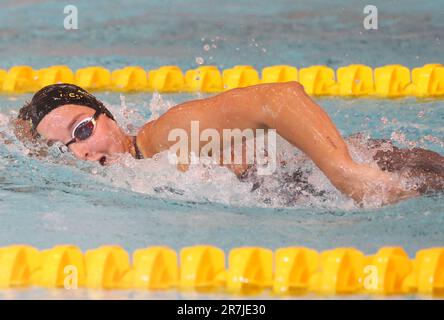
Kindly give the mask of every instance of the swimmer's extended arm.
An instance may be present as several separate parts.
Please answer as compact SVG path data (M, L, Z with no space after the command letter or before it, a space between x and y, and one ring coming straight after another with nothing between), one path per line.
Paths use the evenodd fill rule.
M326 112L309 97L299 83L295 82L264 84L231 90L210 98L187 102L176 106L157 119L145 125L138 134L138 144L145 156L149 157L168 148L176 142L167 140L170 129L181 128L190 133L191 121L199 121L199 127L201 131L207 128L214 128L220 132L224 129L245 129L274 128L281 136L308 155L329 179L336 188L358 201L362 200L364 196L378 192L383 194L387 199L383 202L394 202L403 197L403 192L388 174L380 170L356 163L352 160L345 142ZM380 187L391 186L388 190ZM387 197L392 192L393 197Z

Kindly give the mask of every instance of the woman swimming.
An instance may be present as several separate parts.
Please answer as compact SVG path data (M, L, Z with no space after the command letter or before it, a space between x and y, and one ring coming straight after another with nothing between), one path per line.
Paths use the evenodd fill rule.
M307 155L327 177L336 188L359 203L367 199L378 198L381 203L386 204L416 196L428 189L439 190L443 189L444 169L444 157L427 150L405 150L393 149L377 156L379 168L355 162L351 157L346 143L325 111L310 98L299 83L295 82L262 84L249 87L230 90L209 98L190 101L177 105L158 118L145 124L139 131L136 137L129 136L119 126L113 116L99 100L81 88L71 84L59 84L47 86L36 93L30 102L21 108L16 125L16 134L21 138L33 138L40 136L49 141L59 141L65 144L78 159L98 161L103 165L112 162L118 154L129 153L136 158L147 158L171 148L177 142L170 139L171 130L179 130L191 135L191 122L198 122L200 131L212 129L220 133L225 129L254 130L261 129L266 130L275 129L278 134ZM411 165L410 161L417 154L424 167L412 172L418 176L423 174L433 177L426 186L417 189L406 186L399 172ZM226 165L240 177L248 170L248 163ZM202 150L207 144L203 141L198 141L198 149ZM187 166L181 165L180 169L185 170ZM428 165L429 160L434 162Z

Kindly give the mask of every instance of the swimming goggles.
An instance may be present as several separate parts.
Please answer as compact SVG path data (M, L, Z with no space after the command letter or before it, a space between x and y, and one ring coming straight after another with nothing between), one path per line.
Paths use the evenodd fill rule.
M82 141L88 139L93 133L96 126L97 120L102 111L97 110L95 113L92 117L89 117L83 120L78 124L75 127L72 132L72 138L67 144L66 142L66 147L69 147L69 145L75 142Z

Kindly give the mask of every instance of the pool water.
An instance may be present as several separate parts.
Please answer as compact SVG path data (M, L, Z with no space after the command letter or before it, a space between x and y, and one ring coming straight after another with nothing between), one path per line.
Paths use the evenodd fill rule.
M289 64L298 67L321 64L335 68L353 63L361 63L373 66L389 64L402 64L408 67L422 66L427 63L442 63L444 24L444 8L441 0L429 0L421 2L414 0L375 0L370 3L378 8L378 30L365 30L363 26L364 7L369 4L368 0L284 0L274 1L262 0L224 1L223 5L216 1L198 0L181 1L177 0L152 1L146 0L118 1L98 0L94 1L80 0L75 1L78 11L78 30L66 31L63 26L65 2L55 0L23 1L5 0L0 2L0 54L1 68L8 68L14 65L29 64L36 68L65 63L74 69L91 65L100 65L113 69L137 64L150 69L165 65L178 65L184 69L197 67L196 58L202 58L204 63L226 68L239 64L252 65L259 69L265 66L280 64Z
M197 244L213 244L225 250L246 245L276 248L297 245L321 250L351 245L369 254L384 246L403 246L412 258L418 249L444 245L444 197L442 193L415 198L389 206L359 208L333 188L326 178L308 161L302 163L311 172L306 176L324 195L309 194L294 202L291 192L296 187L282 184L282 177L299 167L303 155L283 141L279 142L279 157L292 160L291 168L278 168L276 175L266 178L266 185L252 192L252 183L241 182L227 169L196 166L184 173L177 172L162 155L157 159L134 160L128 157L109 167L79 161L54 146L48 149L45 157L30 156L30 149L16 140L9 121L16 116L19 107L32 95L0 96L0 247L15 243L26 243L42 249L61 243L73 243L84 250L106 244L119 244L129 251L146 246L167 245L175 249ZM265 66L283 63L303 67L315 64L325 64L334 68L352 63L362 63L374 66L397 63L412 67L434 62L442 62L443 46L440 39L444 30L443 8L440 1L373 1L380 11L379 31L365 31L362 26L364 1L341 0L334 3L319 1L226 1L223 6L205 1L137 1L130 2L78 1L80 30L67 32L63 28L63 4L57 1L3 1L0 5L0 69L23 63L38 68L64 63L74 69L90 65L102 65L110 69L139 64L147 69L175 63L184 70L197 67L199 58L222 69L238 64L251 64L259 70ZM315 98L325 108L344 136L359 132L374 138L390 138L400 147L419 146L444 154L443 101L439 99L369 99ZM100 92L96 95L107 104L126 131L133 132L150 118L181 102L203 96L199 94L163 94L151 93L125 94ZM368 155L356 151L353 155L357 161L368 162Z
M127 157L117 164L107 167L94 163L77 160L69 153L61 153L56 146L49 148L47 156L41 159L27 155L29 150L15 139L8 121L25 98L21 96L14 102L2 97L2 131L7 144L1 143L1 223L0 244L29 243L41 248L61 243L74 243L85 249L109 243L119 244L130 250L151 245L168 245L176 249L190 245L202 243L213 244L227 250L236 246L253 245L275 248L292 245L302 245L320 250L339 246L354 246L369 254L384 245L401 245L411 254L421 248L442 244L444 237L443 195L439 194L420 197L380 208L359 208L333 188L312 164L311 181L321 190L327 191L323 196L309 196L301 202L288 203L278 176L285 169L279 168L273 176L265 177L269 191L263 195L261 187L251 193L252 183L239 181L227 168L210 169L197 165L185 173L178 172L165 158L137 160ZM442 126L443 113L438 101L421 102L412 99L392 100L369 100L320 99L319 103L324 106L345 137L357 131L376 137L395 137L399 146L412 143L443 153ZM107 103L120 122L137 124L141 119L149 117L149 105L161 104L160 110L175 102L189 99L193 96L168 96L162 101L149 95L126 95L123 108L118 94L97 94ZM296 168L300 153L294 148L283 144L278 147L279 157L294 158ZM123 113L129 114L134 121L124 120Z

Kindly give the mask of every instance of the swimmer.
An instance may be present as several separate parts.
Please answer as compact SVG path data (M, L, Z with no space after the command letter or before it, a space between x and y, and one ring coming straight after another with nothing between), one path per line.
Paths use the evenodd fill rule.
M66 145L76 158L92 161L98 161L103 165L112 162L118 154L129 153L135 158L139 159L152 157L156 154L169 149L177 141L169 141L168 136L172 129L182 129L190 133L190 121L198 121L200 129L214 128L220 132L224 129L275 129L278 134L307 155L338 190L359 203L369 199L378 198L382 204L388 204L416 196L426 190L443 188L443 180L444 156L423 149L413 150L390 149L393 151L381 152L376 157L379 168L368 164L357 163L352 159L345 141L326 112L305 93L303 86L296 82L264 84L230 90L208 98L190 101L176 105L158 118L145 124L138 132L136 136L129 136L121 129L111 113L100 101L80 87L70 84L57 84L48 86L35 93L31 101L21 108L15 125L17 136L21 139L41 137L50 142L59 141ZM407 187L402 181L400 172L412 165L416 162L422 163L411 174L430 176L429 185L423 186L417 190ZM249 168L246 164L228 166L239 178ZM201 142L198 148L202 148L205 144ZM182 165L181 170L187 170Z

